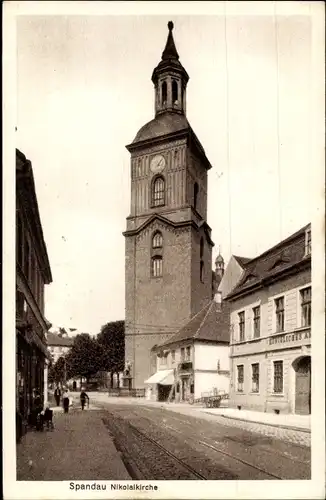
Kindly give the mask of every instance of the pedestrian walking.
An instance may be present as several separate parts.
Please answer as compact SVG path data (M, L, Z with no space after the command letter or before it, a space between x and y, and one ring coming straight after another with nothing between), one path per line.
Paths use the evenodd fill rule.
M69 412L69 408L70 400L68 390L66 389L63 394L62 397L63 406L64 410L64 413L68 413Z
M60 406L61 391L59 387L57 386L54 392L54 396L56 401L56 405L59 406Z
M82 389L80 396L80 400L82 409L83 411L86 403L86 399L87 399L88 405L89 408L89 397L85 391L83 390Z

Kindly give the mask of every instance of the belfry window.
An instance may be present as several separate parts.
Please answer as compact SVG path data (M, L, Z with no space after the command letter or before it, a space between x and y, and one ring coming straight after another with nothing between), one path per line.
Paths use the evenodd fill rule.
M172 82L172 101L173 105L178 105L178 84L174 79Z
M153 256L151 261L152 267L151 271L152 273L152 277L158 278L156 277L161 277L163 273L163 260L162 256Z
M152 241L152 247L153 249L162 248L163 244L163 238L161 232L157 231L154 235Z
M165 204L165 181L163 177L159 176L160 177L156 177L152 185L152 205L155 206L160 206Z
M203 282L204 280L204 262L203 258L204 254L204 242L203 238L201 238L200 243L200 281Z
M162 104L164 108L167 104L167 84L165 80L162 84Z
M198 195L199 189L199 188L197 181L194 185L194 200L193 205L195 210L197 210Z

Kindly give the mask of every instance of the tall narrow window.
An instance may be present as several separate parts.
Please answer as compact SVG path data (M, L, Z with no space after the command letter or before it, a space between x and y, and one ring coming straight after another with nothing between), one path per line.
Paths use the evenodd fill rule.
M256 364L252 364L252 392L258 393L259 391L259 363L254 363Z
M242 342L245 340L245 312L243 311L239 313L238 312L239 324L239 341Z
M305 235L305 254L306 256L311 254L311 229L307 229Z
M164 108L167 104L167 84L165 80L162 84L162 104Z
M274 361L274 393L282 393L283 391L283 361Z
M161 256L154 256L152 259L152 276L156 278L159 277L161 277L163 273L163 260Z
M183 362L185 361L185 348L181 348L181 353L180 357L182 363Z
M237 391L239 392L243 392L244 386L244 365L238 365L237 368Z
M162 248L163 244L163 238L161 232L157 231L154 235L152 241L152 248L155 249Z
M174 79L172 82L172 99L173 105L178 104L178 84Z
M253 308L253 312L254 318L253 317L254 323L254 338L256 338L260 337L260 307L258 306Z
M284 297L281 297L275 300L275 302L276 325L276 332L283 332L284 330Z
M152 205L155 206L160 206L164 205L165 201L165 183L164 178L161 176L155 179L152 186Z
M203 282L204 282L204 241L202 237L200 240L200 281Z
M301 299L301 326L304 327L311 326L311 287L308 287L300 291Z
M199 187L197 181L194 185L194 201L193 205L195 210L197 210L198 197Z

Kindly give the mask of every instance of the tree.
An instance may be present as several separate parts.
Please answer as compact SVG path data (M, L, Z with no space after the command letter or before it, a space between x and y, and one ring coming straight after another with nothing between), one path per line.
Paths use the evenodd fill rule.
M118 373L124 370L125 360L125 321L114 321L106 324L102 327L100 332L97 336L97 341L103 348L103 369L111 373L111 386L113 381L113 373Z
M48 379L50 383L55 383L57 384L64 381L65 375L65 358L61 357L55 362L57 363L52 364L49 370Z
M88 383L91 376L95 374L103 368L103 348L97 341L97 340L86 333L83 333L76 336L72 347L66 357L67 374L68 378L79 377L85 377Z

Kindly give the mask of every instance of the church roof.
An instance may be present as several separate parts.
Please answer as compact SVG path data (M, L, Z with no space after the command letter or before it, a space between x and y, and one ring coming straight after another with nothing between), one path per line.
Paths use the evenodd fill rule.
M240 294L250 293L253 288L260 287L271 280L275 281L290 272L299 265L310 265L311 257L305 254L305 234L310 225L308 224L295 233L260 255L246 262L244 268L245 271L240 281L226 298L226 300L234 298Z
M171 112L167 112L157 116L142 127L141 127L132 143L133 144L150 139L189 129L191 128L186 117L182 114L178 114Z
M200 311L184 326L173 336L158 347L161 347L187 340L207 341L214 342L229 343L230 334L229 323L229 305L223 302L220 304L214 300L212 300Z

